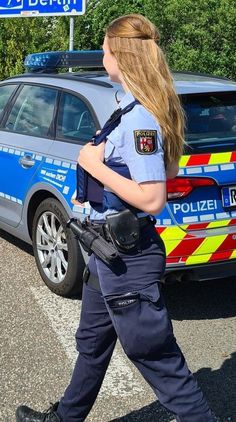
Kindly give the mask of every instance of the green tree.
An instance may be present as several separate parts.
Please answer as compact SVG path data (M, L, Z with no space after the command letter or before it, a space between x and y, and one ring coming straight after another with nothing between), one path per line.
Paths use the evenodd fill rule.
M74 49L99 49L102 43L106 26L114 19L121 15L131 13L141 13L155 23L159 29L161 36L161 44L167 56L171 69L196 71L236 78L236 33L235 29L236 15L235 0L180 0L128 0L124 2L119 0L88 0L86 14L74 18L75 24ZM47 18L40 17L32 18L0 19L0 79L23 71L23 60L26 55L33 52L68 49L69 39L69 17L63 17Z
M37 18L20 18L0 19L0 79L9 76L19 73L24 71L23 62L26 55L35 52L53 50L59 50L62 48L67 48L67 36L66 30L63 25L60 24L60 18L50 18L41 17Z
M162 30L163 42L171 67L177 70L184 70L197 71L236 78L236 52L235 47L236 35L235 31L236 13L235 2L230 0L199 0L196 2L193 0L182 0L181 3L176 0L167 1L164 8L162 18Z
M75 44L80 49L93 49L100 48L103 41L105 30L108 24L114 19L122 15L130 13L143 13L143 1L137 0L129 0L122 2L119 0L90 0L87 5L86 12L84 16L76 18L75 29Z

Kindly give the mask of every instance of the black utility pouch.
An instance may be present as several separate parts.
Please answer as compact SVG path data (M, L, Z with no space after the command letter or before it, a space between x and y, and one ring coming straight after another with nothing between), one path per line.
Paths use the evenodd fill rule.
M113 242L116 246L118 250L122 252L131 250L138 247L140 242L140 231L139 222L137 216L130 211L131 210L126 209L126 210L116 213L108 215L106 217L107 228L110 236Z

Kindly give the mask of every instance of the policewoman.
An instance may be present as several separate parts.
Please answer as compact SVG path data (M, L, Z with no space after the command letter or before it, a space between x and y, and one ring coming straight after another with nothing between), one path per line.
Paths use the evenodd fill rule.
M17 409L17 421L37 422L46 421L81 422L85 420L97 397L118 338L126 354L152 388L160 402L173 413L179 422L204 422L213 421L213 416L196 382L188 368L182 353L176 341L159 286L165 267L165 249L162 241L155 229L153 216L160 213L166 202L166 177L175 177L178 172L178 161L182 153L184 120L182 110L173 86L172 78L162 51L158 45L159 35L153 24L142 16L134 14L120 17L111 23L106 32L103 46L105 67L111 80L122 84L125 94L120 104L121 113L112 130L96 147L90 142L82 148L78 161L80 166L95 179L99 181L103 191L102 202L90 201L92 207L89 223L116 246L119 256L112 265L108 265L93 254L90 259L89 269L83 291L81 318L76 337L79 354L70 383L60 401L51 407L47 413L41 413L23 406Z

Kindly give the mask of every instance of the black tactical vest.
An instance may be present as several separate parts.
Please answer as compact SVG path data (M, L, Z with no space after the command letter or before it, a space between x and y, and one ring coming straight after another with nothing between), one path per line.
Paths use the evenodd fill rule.
M96 179L94 178L86 171L77 164L77 200L82 203L89 201L92 207L96 209L99 212L103 212L107 209L112 208L118 211L123 208L126 203L119 198L118 196L111 192L104 190L104 186ZM107 140L107 136L120 124L121 118L123 115L131 111L135 105L140 103L136 100L135 100L123 109L119 109L114 112L101 130L100 134L93 137L92 140L95 146L98 145L102 142ZM110 168L125 177L131 180L131 176L128 168L126 164L122 164L112 163L112 160L106 163Z

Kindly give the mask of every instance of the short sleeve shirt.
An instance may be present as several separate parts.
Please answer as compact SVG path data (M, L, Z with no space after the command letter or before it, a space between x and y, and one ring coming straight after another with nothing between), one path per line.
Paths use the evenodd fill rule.
M164 156L161 129L154 117L143 105L137 103L131 111L123 115L120 123L107 137L107 141L105 145L105 162L109 162L111 159L113 163L127 164L132 179L138 183L153 181L160 181L165 182L166 178L166 174L164 162ZM129 92L125 94L120 103L120 108L124 108L129 104L134 101L133 95ZM91 210L91 219L102 219L106 215L99 215L93 210ZM106 214L117 211L115 210L107 210Z

